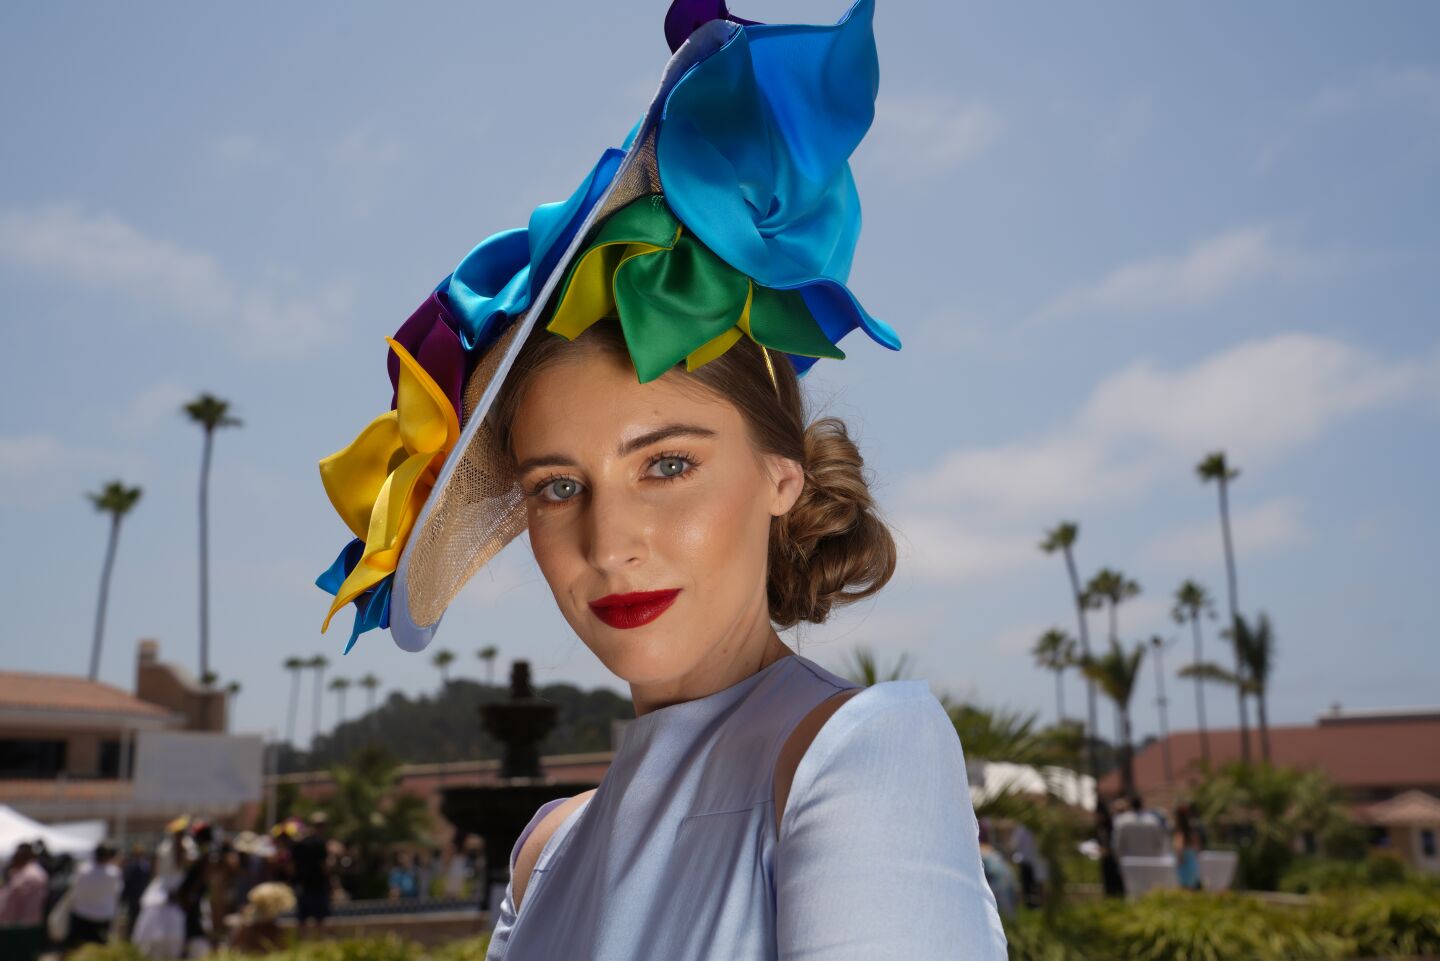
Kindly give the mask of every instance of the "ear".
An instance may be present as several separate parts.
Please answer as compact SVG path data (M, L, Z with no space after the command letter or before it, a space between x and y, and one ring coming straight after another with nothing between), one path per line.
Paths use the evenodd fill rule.
M792 459L769 454L766 459L770 482L770 498L769 513L773 516L780 516L786 513L794 506L804 488L804 473L802 464Z

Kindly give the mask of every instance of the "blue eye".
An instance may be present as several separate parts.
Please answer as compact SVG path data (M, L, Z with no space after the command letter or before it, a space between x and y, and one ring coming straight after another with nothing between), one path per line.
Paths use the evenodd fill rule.
M549 504L562 504L574 499L585 488L575 478L560 474L552 474L526 492L526 497L537 497ZM677 451L672 454L658 454L649 461L648 467L660 467L660 474L646 474L653 479L669 483L689 476L698 470L698 461L686 453ZM553 489L555 496L547 496L546 491Z
M552 501L564 501L570 499L580 492L580 484L573 479L561 477L543 483L537 492L542 494L544 499Z

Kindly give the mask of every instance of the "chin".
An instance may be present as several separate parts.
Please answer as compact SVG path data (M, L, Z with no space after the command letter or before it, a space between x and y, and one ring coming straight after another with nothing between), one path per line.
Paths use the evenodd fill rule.
M677 638L695 638L694 632L672 625L666 628L659 621L637 628L622 630L599 624L592 628L586 643L610 672L629 684L643 685L663 682L685 674L699 657L699 652L688 646L682 649L677 646Z

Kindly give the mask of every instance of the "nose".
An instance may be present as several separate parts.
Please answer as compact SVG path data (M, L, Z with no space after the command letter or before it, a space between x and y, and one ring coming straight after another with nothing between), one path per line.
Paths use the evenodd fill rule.
M644 517L639 505L622 490L602 484L596 484L589 493L587 528L588 546L587 553L589 561L596 570L608 573L618 572L643 562L648 554Z

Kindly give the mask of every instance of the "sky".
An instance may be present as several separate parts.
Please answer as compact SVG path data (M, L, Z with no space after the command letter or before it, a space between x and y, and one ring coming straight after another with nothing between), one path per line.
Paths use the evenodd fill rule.
M1028 653L1046 628L1076 629L1063 562L1036 545L1057 521L1077 521L1082 576L1108 565L1142 586L1119 613L1126 645L1162 635L1171 728L1194 727L1194 689L1173 674L1194 652L1170 613L1175 588L1193 577L1226 603L1216 490L1194 473L1205 453L1222 448L1241 472L1231 490L1241 612L1270 615L1278 647L1269 703L1272 724L1308 724L1326 710L1435 705L1440 666L1436 486L1440 442L1440 7L1426 2L1024 5L879 0L875 24L881 75L875 124L852 158L864 220L849 288L905 342L896 353L851 334L845 361L821 361L804 380L815 409L851 424L901 548L898 573L880 595L783 637L795 650L836 671L862 646L954 697L1055 717L1055 685ZM350 613L319 633L329 599L313 582L350 536L326 500L315 465L389 406L384 340L484 236L525 223L534 205L566 198L604 148L618 145L649 101L667 57L660 0L601 3L9 4L0 13L0 364L10 401L0 409L1 669L84 673L108 525L83 496L116 477L145 491L121 530L100 677L131 689L137 639L158 638L163 658L198 665L197 503L201 434L178 409L202 390L227 398L244 425L217 435L211 494L211 662L223 681L239 680L236 730L283 730L290 656L328 655L331 675L378 674L389 689L419 696L436 690L435 648L458 653L452 676L484 677L479 648L498 646L497 678L524 657L538 682L624 688L566 627L522 538L479 574L451 607L430 651L410 655L373 631L342 657ZM846 2L749 2L731 8L751 20L834 22ZM1133 704L1137 737L1158 731L1155 663L1147 663ZM1212 725L1235 724L1235 697L1215 688L1206 699ZM1075 677L1065 681L1070 714L1084 703ZM1208 621L1206 657L1228 658Z

